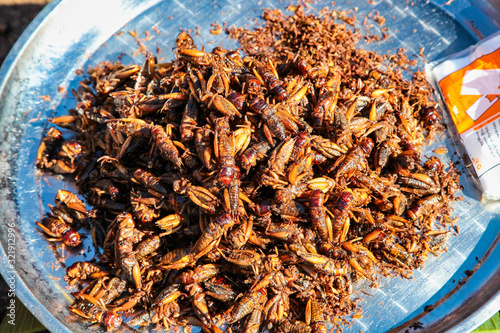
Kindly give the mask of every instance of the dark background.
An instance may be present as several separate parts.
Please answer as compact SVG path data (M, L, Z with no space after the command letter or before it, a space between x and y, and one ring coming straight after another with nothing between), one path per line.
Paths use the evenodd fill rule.
M48 0L0 0L0 62L2 64L10 49L27 26L44 6L50 1Z

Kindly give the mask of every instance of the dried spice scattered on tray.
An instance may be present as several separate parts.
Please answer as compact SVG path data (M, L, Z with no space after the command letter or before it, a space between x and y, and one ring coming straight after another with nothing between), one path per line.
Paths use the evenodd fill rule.
M79 102L69 115L51 119L51 123L77 132L74 139L65 140L58 129L50 128L39 149L36 163L39 168L73 176L80 194L92 209L71 192L60 190L50 212L38 225L53 239L74 247L80 244L79 226L89 224L99 259L75 263L67 269L67 281L79 289L69 310L84 318L104 325L110 330L126 324L161 329L190 325L202 326L205 331L218 332L230 326L236 332L326 332L346 323L348 315L360 316L357 300L352 299L353 282L366 279L376 287L379 276L406 276L423 265L429 253L438 254L451 234L451 205L459 188L457 169L434 156L422 158L420 147L443 129L432 90L420 71L409 82L402 73L412 64L401 51L391 57L357 48L361 36L350 24L354 18L335 11L322 11L320 16L306 15L300 5L290 17L277 10L264 10L265 25L256 29L230 28L227 33L238 40L244 55L217 47L210 53L195 48L193 39L186 33L178 34L173 62L159 64L151 53L140 66L104 62L91 69L75 95Z

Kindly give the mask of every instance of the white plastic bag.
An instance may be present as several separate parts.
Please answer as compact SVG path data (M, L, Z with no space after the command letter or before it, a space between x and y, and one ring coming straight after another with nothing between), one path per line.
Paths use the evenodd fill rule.
M500 200L500 32L463 51L447 58L432 68L432 78L447 108L459 134L461 142L465 148L470 159L477 177L482 187L484 199Z

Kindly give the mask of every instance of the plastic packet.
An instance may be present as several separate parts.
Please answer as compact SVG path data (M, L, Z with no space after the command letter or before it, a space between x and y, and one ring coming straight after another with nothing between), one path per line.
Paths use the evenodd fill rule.
M483 191L483 199L500 200L500 32L465 50L444 59L431 66L432 81L439 92L458 133L458 143L464 146L476 177Z

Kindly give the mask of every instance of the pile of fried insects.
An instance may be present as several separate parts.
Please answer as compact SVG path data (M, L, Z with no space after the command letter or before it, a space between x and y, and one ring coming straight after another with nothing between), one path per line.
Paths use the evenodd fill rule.
M67 282L76 288L70 311L111 331L124 324L161 329L200 326L209 333L230 329L234 332L327 332L349 322L347 317L358 311L358 301L351 298L353 282L365 279L375 287L382 276L410 276L412 270L422 267L429 253L437 255L452 232L451 203L460 187L456 169L435 157L423 157L420 148L444 130L431 88L419 70L410 81L402 76L412 64L402 52L384 56L355 47L363 37L342 12L323 10L319 16L306 14L300 5L289 17L276 10L264 10L264 24L254 30L239 28L225 30L240 43L242 53L215 47L211 53L198 49L188 32L177 35L174 61L160 64L152 54L147 54L143 65L124 66L120 63L101 63L91 70L75 92L79 104L66 115L49 120L54 124L75 131L75 137L66 141L57 128L50 128L43 139L35 162L38 168L75 178L79 193L60 190L50 210L37 225L52 239L73 247L80 244L79 226L89 226L98 256L94 260L74 263L67 270Z

